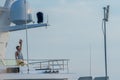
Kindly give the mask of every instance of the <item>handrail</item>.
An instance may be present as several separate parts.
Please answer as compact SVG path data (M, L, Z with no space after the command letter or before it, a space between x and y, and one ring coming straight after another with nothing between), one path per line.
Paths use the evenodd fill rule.
M69 69L68 64L70 60L68 59L29 59L30 64L29 62L28 65L32 68L33 68L38 71L38 70L43 71L47 72L46 73L50 72L54 72L65 71L69 72ZM5 61L6 65L4 66L16 66L16 60L14 59L6 59ZM3 66L5 65L0 64L0 67L2 65ZM26 62L26 59L25 60Z
M54 61L69 61L69 59L44 59L46 60L42 59L45 61L37 62L32 62L28 64L32 64L37 63L42 63Z

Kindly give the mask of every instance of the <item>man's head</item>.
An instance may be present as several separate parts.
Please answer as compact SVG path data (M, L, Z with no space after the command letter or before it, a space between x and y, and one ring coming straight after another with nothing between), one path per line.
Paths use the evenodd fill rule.
M19 50L20 50L20 46L16 46L16 49Z

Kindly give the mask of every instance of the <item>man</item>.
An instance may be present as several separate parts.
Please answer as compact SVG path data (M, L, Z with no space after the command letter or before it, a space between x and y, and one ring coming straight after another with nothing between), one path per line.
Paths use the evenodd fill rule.
M16 50L17 50L15 53L15 58L18 66L21 66L19 65L24 66L25 65L24 62L23 56L21 50L22 52L22 40L20 38L19 42L19 46L16 46Z

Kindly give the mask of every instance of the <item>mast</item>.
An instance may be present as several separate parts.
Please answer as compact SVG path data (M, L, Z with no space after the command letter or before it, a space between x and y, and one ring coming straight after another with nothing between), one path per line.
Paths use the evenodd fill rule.
M29 75L29 52L28 45L29 47L28 40L28 32L27 28L28 30L27 25L27 2L28 1L24 0L25 8L25 18L26 18L25 22L26 30L25 28L26 34L26 43L27 55L27 72Z
M107 68L107 46L106 33L106 23L108 22L109 12L109 5L106 6L108 7L103 7L104 13L103 23L103 27L104 39L104 47L105 59L105 76L106 78L105 79L107 80L108 75Z

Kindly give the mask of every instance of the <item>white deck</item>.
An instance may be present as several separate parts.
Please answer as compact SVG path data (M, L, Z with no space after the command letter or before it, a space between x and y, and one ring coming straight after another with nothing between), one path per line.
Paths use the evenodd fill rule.
M34 74L36 73L32 74L33 73L28 74L14 73L11 73L7 74L0 74L0 80L7 80L5 79L9 80L7 79L11 80L15 79L13 80L18 79L16 80L23 79L21 80L26 79L32 79L36 80L34 79L45 80L70 80L75 76L72 74L59 74L61 73L57 74Z

